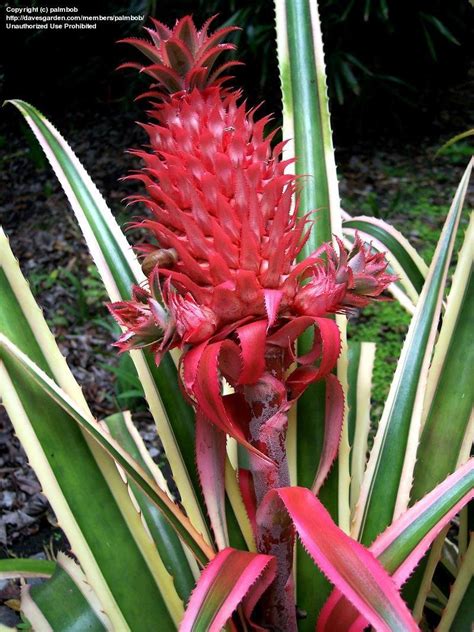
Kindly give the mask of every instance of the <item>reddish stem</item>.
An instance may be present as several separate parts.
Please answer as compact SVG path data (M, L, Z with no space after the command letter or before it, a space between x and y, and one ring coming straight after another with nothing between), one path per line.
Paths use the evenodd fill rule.
M251 466L257 504L257 509L269 490L290 485L286 448L286 436L288 423L286 403L286 397L281 379L283 375L283 356L266 356L268 373L255 385L248 385L243 388L243 393L251 411L249 442L273 460L274 465L268 465L256 456L250 456ZM263 600L263 617L264 625L270 625L272 630L284 632L292 632L297 631L294 588L292 572L294 540L294 529L286 511L275 506L271 524L258 525L257 530L257 547L259 552L275 556L277 560L277 577L265 594Z

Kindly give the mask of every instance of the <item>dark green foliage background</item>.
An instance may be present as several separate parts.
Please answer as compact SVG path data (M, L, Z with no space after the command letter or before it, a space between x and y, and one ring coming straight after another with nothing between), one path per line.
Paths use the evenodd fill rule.
M469 81L474 10L467 0L320 0L333 117L337 136L343 140L397 132L405 135L429 131L437 112L445 104L449 88L464 80ZM133 73L113 73L114 68L122 61L133 55L132 51L113 43L122 37L141 34L141 23L98 24L97 30L60 32L4 31L5 51L2 67L4 96L32 100L41 109L57 117L80 110L108 108L112 112L128 109L139 88ZM272 0L133 0L126 2L79 0L74 3L82 14L128 14L153 15L169 25L177 18L191 12L198 24L211 15L219 14L215 24L235 23L244 29L234 37L239 45L239 58L246 62L246 67L240 71L235 85L242 85L254 104L265 99L267 110L278 112L280 99L274 37L274 12ZM41 6L70 4L61 2L41 2ZM11 5L24 5L16 0Z

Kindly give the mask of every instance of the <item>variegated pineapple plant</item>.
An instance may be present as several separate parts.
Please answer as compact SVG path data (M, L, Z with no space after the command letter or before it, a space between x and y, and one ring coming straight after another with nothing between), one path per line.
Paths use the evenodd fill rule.
M222 42L233 27L211 32L210 20L198 30L189 16L170 29L153 19L148 40L126 39L149 58L148 64L127 64L152 77L147 148L137 152L145 167L130 177L143 183L144 193L131 199L148 210L140 222L150 239L139 247L141 267L100 194L61 135L32 105L13 100L35 133L66 192L111 299L110 310L124 330L116 346L132 356L181 498L171 496L165 479L148 454L128 412L118 413L100 422L94 420L32 296L4 235L0 243L0 395L79 564L62 555L55 561L9 560L0 562L0 574L7 577L52 576L46 582L23 590L22 607L26 618L36 630L280 630L363 630L368 624L379 630L416 630L426 607L440 611L440 631L466 622L474 552L465 505L473 495L473 463L467 459L472 438L472 386L456 355L473 347L467 317L472 295L472 224L468 227L447 302L443 304L449 266L471 167L461 180L429 269L400 233L377 219L347 216L340 210L327 106L322 45L315 2L276 2L278 46L284 102L284 137L295 141L272 146L273 136L265 134L266 118L260 118L229 85L227 73L237 62L220 62L220 55L234 46ZM370 385L374 346L369 342L347 348L346 315L382 297L386 288L414 315L368 460ZM449 599L432 578L440 559L454 577ZM447 526L460 511L456 541L446 540ZM443 553L447 545L457 553L449 566ZM421 565L402 595L401 589L422 559Z

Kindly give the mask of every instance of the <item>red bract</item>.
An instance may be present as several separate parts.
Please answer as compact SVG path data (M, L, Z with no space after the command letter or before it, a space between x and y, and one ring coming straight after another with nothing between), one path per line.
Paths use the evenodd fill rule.
M349 254L338 239L338 252L328 243L303 261L296 262L310 230L310 217L298 217L298 202L294 203L296 177L284 172L292 161L281 161L283 142L272 148L273 134L264 134L269 117L257 118L256 110L248 110L239 93L222 87L224 71L236 62L230 62L211 72L218 55L233 46L219 43L232 27L207 35L208 22L199 32L187 16L171 30L153 20L155 30L148 30L153 42L127 39L153 61L151 66L130 65L140 68L156 81L148 95L153 99L149 123L143 126L149 137L148 149L133 152L144 161L146 167L128 177L142 182L146 193L130 199L145 205L150 213L137 224L148 231L151 240L140 247L150 288L134 288L133 300L111 305L111 311L125 330L117 345L123 350L150 345L158 362L165 351L175 346L183 349L181 375L183 386L198 413L199 424L212 423L215 429L211 436L199 425L200 448L196 459L203 486L210 474L224 467L225 434L233 437L250 451L252 478L245 477L247 505L254 498L253 516L269 490L289 485L285 445L288 409L312 382L326 378L331 411L326 420L333 425L315 483L320 487L336 454L343 413L343 394L334 376L328 377L336 363L340 349L339 331L330 314L349 311L377 298L394 278L387 273L384 255L370 253L357 236ZM293 530L285 513L277 534L264 521L255 525L259 552L274 555L279 561L277 576L267 592L263 608L265 623L290 631L296 628L292 580ZM207 499L211 521L218 543L226 540L217 519L222 515L223 489ZM296 339L310 327L314 333L313 347L305 356L296 357ZM223 395L222 377L233 387L233 393ZM218 446L213 454L205 445Z

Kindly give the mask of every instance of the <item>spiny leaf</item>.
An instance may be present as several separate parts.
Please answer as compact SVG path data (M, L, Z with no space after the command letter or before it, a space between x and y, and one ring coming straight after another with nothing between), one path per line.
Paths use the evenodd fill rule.
M86 417L82 411L68 395L63 391L23 353L2 334L0 334L0 349L12 359L20 369L26 378L33 379L50 398L66 411L69 416L93 437L102 448L122 467L125 472L163 513L189 547L201 564L205 563L215 555L212 550L204 541L201 535L197 532L184 514L112 437L108 436L96 421L90 417Z
M275 500L279 499L288 513L302 542L314 561L331 582L339 588L361 614L378 630L389 632L391 630L417 631L417 627L392 580L370 551L344 533L334 522L322 504L308 489L300 487L288 487L269 491L257 513L257 524L272 524Z
M37 138L66 194L80 226L111 301L130 299L131 285L145 282L145 277L131 248L101 194L69 145L58 131L36 108L21 100L9 101L20 110ZM156 367L154 359L148 352L135 351L131 356L143 387L150 410L153 416L185 508L192 522L208 540L207 526L195 492L199 487L194 459L194 414L182 396L178 383L176 369L169 353L162 361L160 367ZM142 40L136 40L141 45L150 47L150 53L155 54L156 49Z
M274 578L276 570L276 560L270 556L227 548L219 552L216 556L204 570L191 597L183 620L180 626L180 632L197 632L205 630L209 632L220 632L237 607L245 598L252 588L251 596L244 602L243 614L249 619L253 609L259 598Z
M391 575L397 589L401 587L416 567L428 548L441 531L452 519L474 496L474 459L472 459L406 512L378 537L369 549ZM335 590L322 610L318 623L318 632L352 629L361 632L367 625L367 621L349 602L347 595L343 595L339 590Z
M415 463L417 443L420 431L423 402L429 365L435 340L451 255L472 167L470 162L456 192L411 323L380 422L363 481L352 533L363 542L368 544L407 508Z

